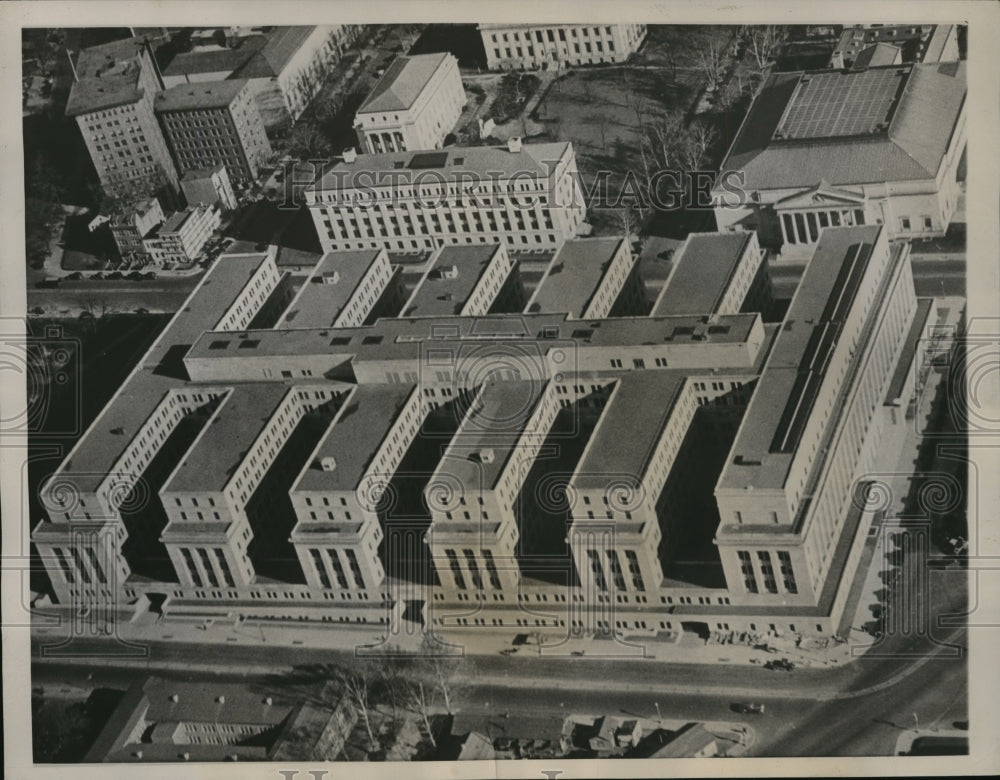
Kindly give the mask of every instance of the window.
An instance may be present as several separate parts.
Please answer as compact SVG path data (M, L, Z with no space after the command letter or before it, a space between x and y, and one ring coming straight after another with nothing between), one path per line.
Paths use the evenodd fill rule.
M923 226L924 230L933 230L933 225L932 218L929 216L923 216Z
M911 223L909 217L901 217L900 222L901 230L907 231L911 229Z

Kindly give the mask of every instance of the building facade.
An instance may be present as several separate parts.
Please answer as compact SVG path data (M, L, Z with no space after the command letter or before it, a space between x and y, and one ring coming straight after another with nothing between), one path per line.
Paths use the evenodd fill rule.
M192 261L198 256L209 239L221 223L221 213L215 205L198 205L173 214L153 233L143 239L143 246L153 262L159 265L170 263L184 263Z
M219 162L214 165L201 168L193 168L185 173L181 181L181 186L189 206L203 204L220 206L225 212L234 210L239 206L225 163Z
M763 245L808 256L826 226L884 225L891 239L913 239L944 235L955 212L961 190L959 170L966 143L965 62L876 67L861 71L828 71L772 74L756 98L721 167L720 178L713 192L718 230L756 230ZM815 113L815 102L821 93L831 106L820 116ZM870 95L862 105L854 95Z
M487 58L487 67L491 70L534 69L624 62L641 46L646 34L646 24L622 24L589 26L577 24L531 25L480 24L479 28Z
M158 199L154 197L139 204L132 210L120 212L112 217L108 224L117 247L122 258L148 257L148 252L143 242L154 230L165 221L165 215Z
M171 195L178 191L178 175L154 112L154 98L163 85L148 45L137 39L126 39L81 51L75 66L75 77L66 108L66 115L74 118L89 152L104 191L110 197L123 200L153 196L165 188Z
M409 152L373 155L347 154L304 193L324 252L384 248L392 251L409 252L432 250L447 245L505 243L510 252L557 248L580 231L586 213L573 146L568 143L525 145L513 138L506 147L451 148L437 152Z
M272 152L259 113L246 80L227 80L177 86L158 93L155 103L155 109L171 148L180 174L224 163L230 180L244 184L253 183Z
M450 53L429 54L397 57L376 84L357 111L354 126L362 150L372 154L440 148L458 120L466 101L457 59Z

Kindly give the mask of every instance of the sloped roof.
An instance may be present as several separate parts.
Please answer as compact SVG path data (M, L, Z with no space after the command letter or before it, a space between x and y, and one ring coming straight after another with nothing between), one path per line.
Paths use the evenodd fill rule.
M921 65L893 66L889 70L911 70L896 103L888 115L888 127L866 135L796 139L775 139L775 133L797 91L803 72L773 74L758 94L720 170L725 171L739 170L745 173L745 188L755 190L812 186L822 179L836 186L873 182L926 179L936 175L965 99L965 62ZM846 83L872 72L864 71L823 72Z
M376 84L358 110L358 113L407 110L412 106L447 57L447 52L410 56L400 56L395 59Z
M895 63L897 56L901 56L901 51L900 47L889 43L879 42L879 43L869 46L859 52L853 64L854 69L891 65Z

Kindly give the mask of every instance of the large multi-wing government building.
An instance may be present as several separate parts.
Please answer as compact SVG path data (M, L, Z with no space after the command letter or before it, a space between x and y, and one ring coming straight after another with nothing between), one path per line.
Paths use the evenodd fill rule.
M719 629L828 636L839 634L864 541L879 512L863 500L864 477L875 455L901 443L920 339L931 307L915 298L906 243L889 243L885 226L824 228L782 324L764 322L758 311L767 299L766 263L754 234L691 236L651 311L643 304L635 261L625 241L601 238L565 241L529 298L505 242L440 248L407 300L392 288L399 280L383 245L325 254L295 297L270 253L222 255L43 488L46 517L31 532L60 608L102 603L122 620L148 609L170 620L288 621L298 626L347 623L385 634L408 621L439 633L544 631L549 640L561 636L673 637ZM709 542L693 559L691 537Z

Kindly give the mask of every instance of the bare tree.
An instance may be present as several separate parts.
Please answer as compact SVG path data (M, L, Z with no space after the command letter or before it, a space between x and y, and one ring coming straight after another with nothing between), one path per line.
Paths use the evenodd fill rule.
M623 234L627 242L631 244L633 232L638 223L638 216L635 209L632 205L623 205L617 212L617 218Z
M607 148L606 136L607 126L607 119L602 111L597 111L597 119L601 142L602 150Z
M715 128L701 121L695 121L687 129L684 139L683 155L686 167L690 171L699 171L706 161L708 151L715 142L717 135Z
M624 104L627 107L629 107L632 95L633 77L632 68L627 61L622 68L622 77Z
M340 673L339 680L346 694L361 716L363 720L369 739L370 749L375 750L379 747L371 725L371 707L370 703L371 683L371 674L367 667L362 664L357 671Z
M782 40L782 29L772 25L756 26L749 28L748 50L758 71L762 73L768 68L772 61Z
M685 130L684 119L678 112L664 116L658 123L647 125L644 139L653 161L660 169L665 170L678 169L683 163L682 153Z
M409 704L420 716L432 747L436 748L437 746L430 721L431 709L433 705L433 689L429 691L422 681L413 681L408 684L406 690Z
M714 90L721 80L725 62L725 45L716 37L712 37L704 46L699 49L699 63L707 79L710 88Z

